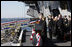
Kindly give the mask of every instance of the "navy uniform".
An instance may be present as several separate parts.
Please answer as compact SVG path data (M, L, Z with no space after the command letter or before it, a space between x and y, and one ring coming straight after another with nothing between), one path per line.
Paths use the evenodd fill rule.
M46 21L44 19L44 26L45 38L47 38L47 30Z
M45 33L45 38L47 38L47 29L46 22L45 20L45 25L44 29Z
M71 41L71 18L70 16L68 24L69 22L68 26L69 24L69 26L70 38Z
M67 40L69 36L70 32L69 30L69 26L68 23L69 23L67 18L65 16L64 21L64 40Z
M57 20L53 20L54 25L53 26L53 35L56 36L57 34Z
M63 18L60 18L57 22L57 39L62 40L63 38L63 27L64 29L63 22Z
M50 39L52 39L52 35L53 29L53 19L52 18L48 18L49 24L48 23L49 33Z
M67 31L68 27L67 29L68 25L68 19L66 18L65 17L63 22L64 26L64 31L67 32L68 30Z
M67 27L66 31L67 30L66 36L66 40L70 40L71 38L71 19L69 18Z

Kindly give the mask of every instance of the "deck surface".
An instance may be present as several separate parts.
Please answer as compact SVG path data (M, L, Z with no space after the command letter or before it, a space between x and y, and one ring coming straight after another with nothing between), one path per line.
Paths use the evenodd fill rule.
M47 37L48 37L45 42L44 45L45 46L71 46L71 41L63 42L56 40L56 38L54 36L52 41L51 39L50 41L49 37L49 33L47 31ZM31 32L27 32L26 35L26 42L22 43L22 46L33 46L30 40L30 38Z
M47 36L48 38L44 40L46 40L44 44L44 46L71 46L71 41L63 42L56 40L56 38L54 36L52 41L51 39L50 41L49 37L49 33L47 31ZM22 46L33 46L30 39L31 32L26 32L26 42L24 42L23 41ZM12 46L11 43L12 42L8 42L8 43L3 44L0 46Z

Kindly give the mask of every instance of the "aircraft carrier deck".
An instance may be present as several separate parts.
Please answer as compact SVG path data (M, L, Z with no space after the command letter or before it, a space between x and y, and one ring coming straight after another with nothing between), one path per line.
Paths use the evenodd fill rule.
M47 31L47 36L48 38L44 40L46 40L44 44L44 46L71 46L71 41L64 42L56 40L56 38L54 36L52 41L51 39L50 41L49 37L49 33ZM32 32L26 32L26 42L21 43L21 46L33 46L30 39L31 33ZM1 45L2 46L13 46L11 44L13 43L9 42Z

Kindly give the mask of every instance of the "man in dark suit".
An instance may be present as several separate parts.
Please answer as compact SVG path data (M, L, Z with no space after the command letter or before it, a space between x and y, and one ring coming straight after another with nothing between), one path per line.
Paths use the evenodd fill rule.
M58 16L57 27L57 38L58 40L62 40L63 38L63 26L64 28L63 24L63 20L62 15L59 14Z
M70 15L66 21L67 21L66 25L67 24L65 27L65 29L66 33L65 31L66 36L66 40L71 40L71 18Z
M52 35L53 29L53 20L51 14L49 18L48 19L48 23L49 21L48 25L49 33L50 39L52 39Z
M63 32L64 37L64 41L66 41L66 35L68 31L68 20L66 14L63 19L64 28L62 29L64 29Z

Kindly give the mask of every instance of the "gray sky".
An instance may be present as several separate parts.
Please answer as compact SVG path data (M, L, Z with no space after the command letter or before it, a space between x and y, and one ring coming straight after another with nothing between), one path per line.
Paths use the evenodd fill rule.
M1 18L29 18L31 17L26 14L27 10L29 7L28 6L24 6L26 5L22 2L14 1L1 1Z

